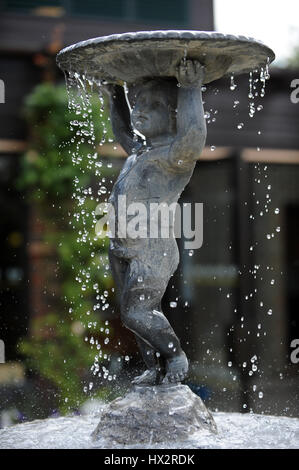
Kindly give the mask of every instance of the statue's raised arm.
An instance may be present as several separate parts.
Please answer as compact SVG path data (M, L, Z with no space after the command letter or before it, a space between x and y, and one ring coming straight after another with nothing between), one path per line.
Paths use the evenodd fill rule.
M177 108L176 135L170 149L170 158L174 161L179 161L185 163L193 162L199 158L205 144L207 132L202 99L202 93L201 88L203 83L205 71L204 67L198 61L186 59L182 61L177 69L177 78L179 87L178 91Z
M103 86L104 92L109 96L110 106L110 114L112 129L116 139L129 155L133 152L139 149L142 145L142 140L139 136L134 134L131 123L131 119L129 107L125 95L125 91L123 87L119 85L108 84Z

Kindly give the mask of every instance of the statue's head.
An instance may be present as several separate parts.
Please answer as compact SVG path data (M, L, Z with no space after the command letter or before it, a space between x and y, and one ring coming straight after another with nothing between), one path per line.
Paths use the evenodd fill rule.
M168 135L174 133L176 128L177 86L177 80L174 78L159 78L147 80L130 87L128 96L130 104L132 108L131 119L133 127L146 137L151 138L164 135Z

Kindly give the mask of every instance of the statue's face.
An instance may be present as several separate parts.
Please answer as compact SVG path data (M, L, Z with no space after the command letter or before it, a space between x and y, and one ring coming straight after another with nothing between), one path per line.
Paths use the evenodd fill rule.
M132 109L131 119L133 127L146 137L155 137L161 135L166 135L170 133L171 108L167 94L166 88L158 87L141 88L136 97L135 104Z

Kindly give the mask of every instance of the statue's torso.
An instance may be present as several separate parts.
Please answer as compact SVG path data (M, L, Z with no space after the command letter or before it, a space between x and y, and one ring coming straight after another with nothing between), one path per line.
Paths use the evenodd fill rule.
M112 245L116 246L133 247L140 247L147 243L146 239L133 238L128 235L125 238L117 232L118 222L123 207L121 205L119 196L124 197L127 209L133 203L142 203L147 212L143 219L145 224L149 224L150 212L153 208L153 203L159 204L166 203L168 206L177 202L183 190L189 181L192 175L195 166L195 162L191 162L187 164L173 162L169 153L169 146L165 146L135 154L128 157L115 183L108 201L113 205L115 213L115 223L116 229L115 236L112 241ZM125 219L127 225L134 217L134 210L130 215L122 213L122 224ZM139 217L141 213L139 210Z

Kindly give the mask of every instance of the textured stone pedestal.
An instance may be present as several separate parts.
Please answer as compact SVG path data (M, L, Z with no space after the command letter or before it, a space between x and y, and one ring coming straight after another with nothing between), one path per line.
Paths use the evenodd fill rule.
M176 385L142 386L136 386L124 398L118 398L107 405L103 412L99 423L93 434L93 440L104 440L108 443L115 443L124 445L137 444L152 444L164 442L179 441L186 439L195 432L202 431L216 433L217 429L213 417L207 409L200 398L196 395L185 385Z

